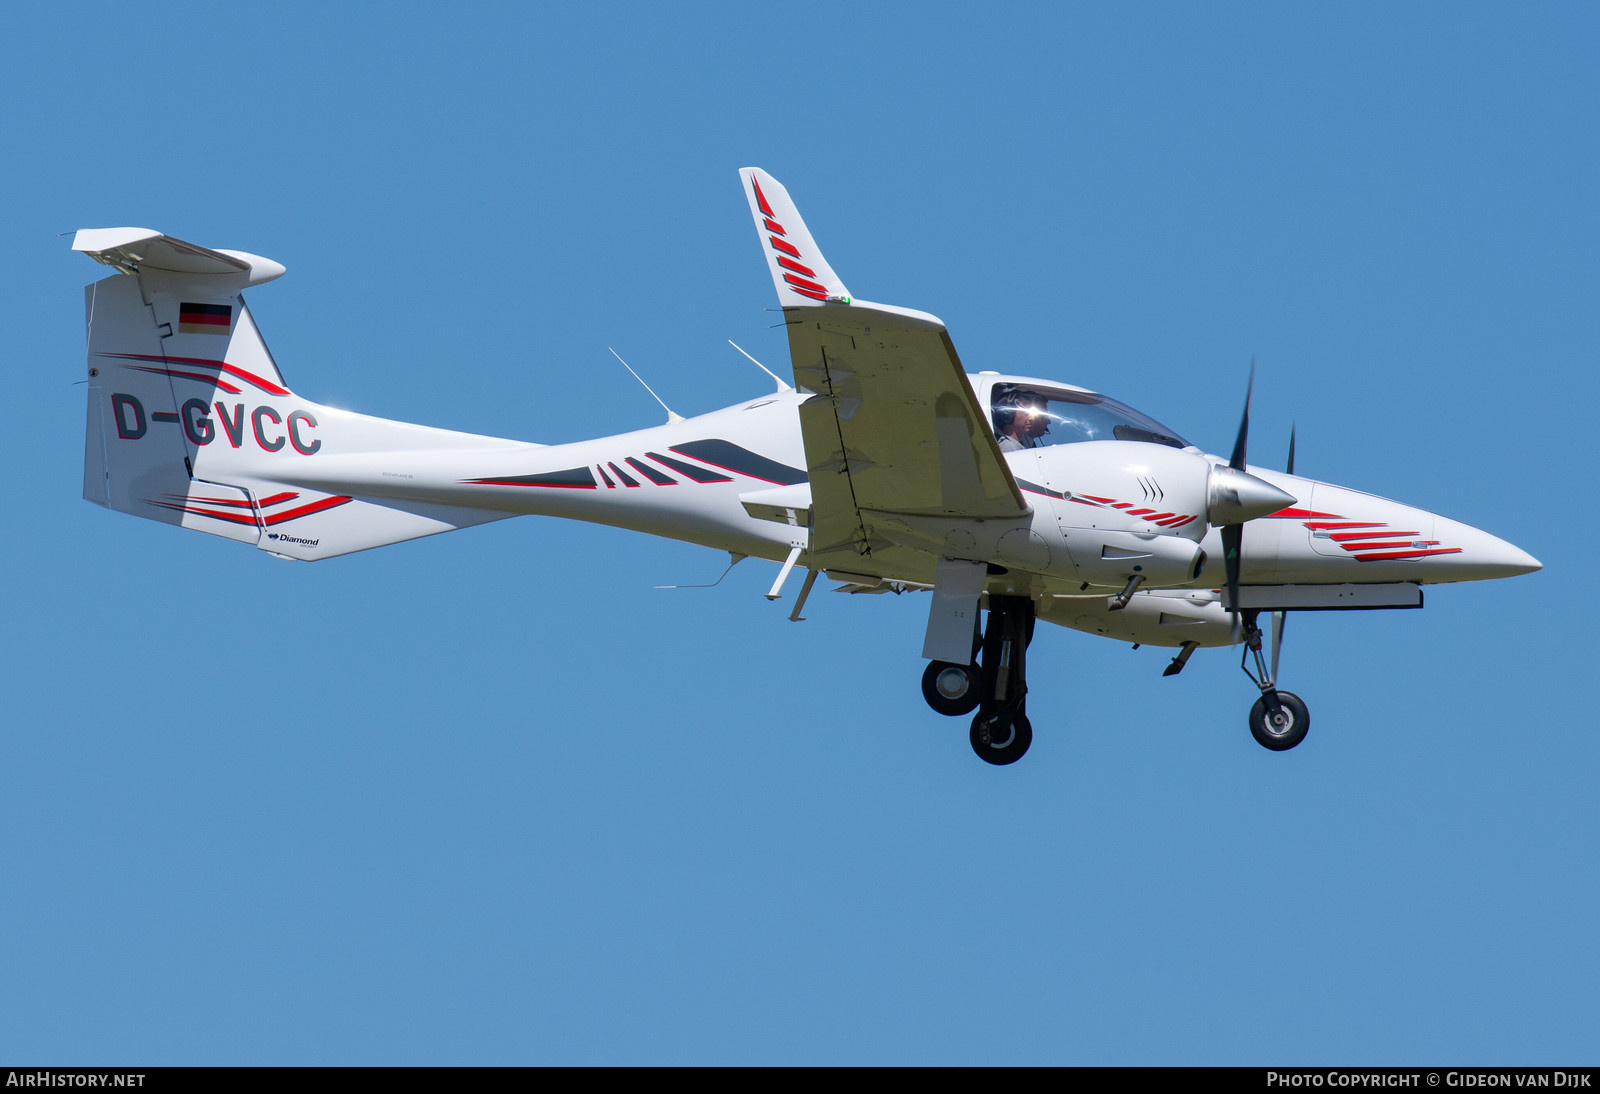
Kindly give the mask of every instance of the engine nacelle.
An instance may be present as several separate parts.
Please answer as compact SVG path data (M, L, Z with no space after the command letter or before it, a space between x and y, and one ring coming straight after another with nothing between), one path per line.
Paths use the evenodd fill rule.
M1234 642L1233 621L1211 590L1156 590L1135 593L1123 610L1110 611L1105 597L1082 596L1048 597L1035 601L1039 619L1085 632L1132 643L1170 647L1192 642L1201 647L1227 646Z
M1152 586L1180 585L1195 580L1204 567L1206 556L1198 543L1178 535L1101 529L1063 529L1065 545L1078 576L1094 585L1121 587L1136 575Z
M1161 444L1125 441L1104 441L1055 446L1032 453L1032 468L1049 488L1048 494L1058 500L1057 515L1063 528L1095 528L1180 536L1197 541L1204 536L1210 491L1211 462L1196 449L1177 449ZM1015 454L1011 465L1020 478L1030 478Z
M1196 450L1144 442L1108 441L1062 445L1011 458L1013 470L1023 480L1030 470L1044 480L1044 488L1033 490L1049 497L1059 538L1051 550L1065 549L1077 577L1094 585L1120 589L1136 576L1151 586L1180 585L1195 579L1206 560L1199 544L1206 530L1211 463Z

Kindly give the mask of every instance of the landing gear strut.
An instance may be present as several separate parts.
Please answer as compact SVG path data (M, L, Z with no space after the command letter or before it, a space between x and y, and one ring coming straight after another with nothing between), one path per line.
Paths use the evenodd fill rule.
M1031 745L1032 731L1024 709L1027 690L1025 675L1026 649L1031 640L1035 622L1032 599L1024 597L991 596L981 651L979 708L970 729L970 742L977 755L986 762L997 765L1010 764L1021 758Z
M1258 625L1259 610L1247 609L1240 613L1245 647L1241 660L1241 668L1259 688L1261 695L1252 708L1250 715L1250 730L1256 741L1269 750L1284 751L1294 748L1305 738L1309 728L1309 713L1306 704L1294 693L1277 689L1275 680L1277 639L1281 639L1281 616L1275 638L1271 670L1263 656L1262 632ZM1247 664L1253 655L1256 671L1252 672Z
M1034 632L1035 617L1031 598L990 595L986 625L980 638L975 634L972 664L961 665L946 661L931 661L922 675L922 693L931 708L942 715L959 716L978 710L970 731L971 745L980 758L991 764L1006 765L1020 759L1032 742L1032 729L1025 712L1025 652Z

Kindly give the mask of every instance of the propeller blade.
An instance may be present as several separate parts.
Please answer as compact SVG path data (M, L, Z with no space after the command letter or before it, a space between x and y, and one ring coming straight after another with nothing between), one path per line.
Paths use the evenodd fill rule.
M1271 624L1272 628L1270 667L1271 678L1275 685L1279 677L1279 660L1286 622L1286 612L1272 612Z
M1243 524L1229 524L1221 527L1221 535L1228 592L1228 601L1233 615L1235 638L1239 629L1240 616L1237 606L1238 602ZM1241 472L1245 470L1250 405L1253 392L1255 362L1252 358L1245 403L1235 443L1228 467Z
M1295 424L1292 424L1291 431L1286 469L1286 473L1293 475L1295 466L1296 432Z
M1255 368L1255 361L1252 359L1245 404L1229 466L1237 470L1244 471L1246 464L1246 456L1249 416Z
M1238 614L1237 606L1239 590L1240 562L1243 528L1242 524L1224 525L1220 530L1223 547L1226 578L1229 596L1228 602L1237 622Z

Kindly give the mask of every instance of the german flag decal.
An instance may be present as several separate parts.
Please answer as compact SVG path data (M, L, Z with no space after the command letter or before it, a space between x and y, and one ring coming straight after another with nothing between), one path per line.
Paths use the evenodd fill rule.
M232 306L225 304L206 304L185 302L180 305L179 333L190 334L228 334L231 328Z

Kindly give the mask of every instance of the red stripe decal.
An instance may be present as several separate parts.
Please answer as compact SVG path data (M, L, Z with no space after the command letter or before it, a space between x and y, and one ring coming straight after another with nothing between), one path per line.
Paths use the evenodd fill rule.
M1413 558L1461 552L1462 548L1436 548L1434 549L1403 551L1359 555L1355 556L1358 561L1371 561Z
M774 236L769 235L769 240L775 248L795 258L801 258L801 252L784 240Z
M826 301L828 298L826 292L819 292L806 289L795 286L791 286L792 290L800 294L810 298L822 301Z
M291 394L289 390L240 368L224 362L217 366L223 371L246 381L259 387L270 394L281 396L287 396Z
M201 508L168 502L149 500L149 504L195 515L201 515L232 523L255 526L256 522L255 517L232 513L214 512Z
M808 267L781 255L776 257L778 264L783 268L813 278L817 276L813 270Z
M274 395L286 396L292 394L288 390L238 367L221 360L200 358L176 357L164 357L157 355L135 354L103 354L100 356L183 364L215 368L253 384Z
M154 368L145 366L128 366L138 371L156 374L161 374L191 379L211 384L231 394L239 394L241 389L226 381L204 374L184 372L179 370Z
M781 235L787 235L782 226L768 216L764 222L767 229L771 232Z
M183 511L188 513L205 516L236 524L253 526L257 523L253 515L245 515L234 513L215 512L193 507L183 507Z
M751 179L755 194L757 198L759 210L767 217L771 217L773 212L763 194L756 178L753 174Z
M229 499L205 497L191 497L187 500L192 503L200 503L237 508L250 508L252 504L248 501L242 501Z
M345 504L353 500L350 496L332 496L266 517L263 522L269 526L282 523Z
M784 278L789 284L797 288L823 293L825 295L827 291L826 287L815 282L807 280L791 273L784 273Z
M1385 522L1336 521L1338 522L1307 522L1305 526L1310 529L1315 530L1344 529L1371 528L1381 528L1386 526Z
M1374 530L1363 532L1330 533L1329 538L1337 542L1379 538L1390 538L1402 536L1415 536L1420 535L1420 531L1414 530Z
M1290 518L1294 519L1317 518L1323 518L1342 519L1336 514L1328 513L1305 509L1290 507L1268 515L1269 518Z

